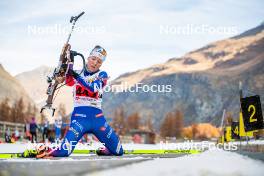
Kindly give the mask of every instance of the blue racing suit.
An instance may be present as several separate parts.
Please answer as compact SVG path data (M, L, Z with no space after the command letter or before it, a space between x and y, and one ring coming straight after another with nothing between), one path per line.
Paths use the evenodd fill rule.
M74 109L71 116L71 122L70 127L62 143L60 148L55 149L51 154L51 156L61 157L65 156L69 156L72 152L77 144L84 134L89 133L93 133L105 146L111 154L119 156L123 154L123 149L119 138L111 127L108 125L101 109L101 106L103 89L107 82L108 77L106 72L100 70L94 73L91 73L86 70L82 74L69 75L66 76L66 84L69 86L73 86L74 105Z

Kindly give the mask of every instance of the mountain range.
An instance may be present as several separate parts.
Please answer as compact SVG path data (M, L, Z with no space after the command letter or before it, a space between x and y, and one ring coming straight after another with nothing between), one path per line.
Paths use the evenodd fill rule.
M239 110L239 81L243 84L244 96L259 94L263 103L264 100L264 25L262 24L254 28L234 37L209 44L197 50L190 52L179 58L173 58L164 63L155 65L151 67L122 75L111 83L115 85L126 84L133 86L138 82L149 85L171 85L173 90L169 93L159 93L143 92L135 93L131 92L115 93L110 93L105 96L105 110L112 115L114 110L121 105L125 107L127 115L137 111L144 117L152 117L156 128L160 125L166 113L178 109L184 113L185 126L192 123L209 122L216 125L220 125L223 110L225 109L232 113L233 117L237 118Z
M19 81L7 72L4 68L2 64L0 64L0 91L1 89L0 96L0 101L6 99L4 98L8 98L9 100L10 105L21 98L22 98L25 104L32 103L33 103L33 101L28 94L25 89Z
M133 92L128 91L122 92L106 92L103 97L104 101L103 108L106 116L112 117L116 108L123 107L127 116L137 111L143 119L152 118L155 127L158 128L168 112L178 109L183 112L185 125L194 123L207 122L220 125L223 108L232 113L235 118L238 117L239 107L239 81L243 86L244 96L259 94L263 103L264 100L264 24L262 24L237 36L223 40L211 43L199 49L190 52L179 58L172 58L164 63L154 65L150 67L121 75L110 83L111 86L115 86L126 85L133 88L139 83L143 85L170 85L172 91L168 92L143 92L145 91ZM17 87L19 91L26 90L27 94L39 105L45 103L47 85L46 80L46 76L52 72L53 68L42 66L31 71L22 73L14 77L19 81L23 88L18 87L13 83L6 84L1 79L0 84L9 85L6 87ZM70 113L72 109L72 95L70 87L64 87L59 93L55 104L63 103L66 105L67 113ZM0 78L3 79L3 74L0 74ZM4 72L0 68L0 73ZM7 78L11 80L15 78Z

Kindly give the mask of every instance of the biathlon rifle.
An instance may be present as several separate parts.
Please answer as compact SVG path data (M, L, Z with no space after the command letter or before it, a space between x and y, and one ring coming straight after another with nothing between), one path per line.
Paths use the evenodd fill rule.
M73 32L75 25L75 24L77 21L85 12L81 12L80 14L76 16L72 16L70 20L70 24L71 22L72 24L71 30L67 38L66 42L63 47L61 52L58 65L54 70L52 76L48 76L47 79L48 84L47 92L46 92L48 96L46 102L46 103L41 109L40 113L42 113L44 109L47 109L52 110L52 116L54 116L55 110L52 105L53 105L53 102L56 97L55 92L59 90L59 88L60 88L66 84L60 85L64 81L62 81L58 78L65 78L65 74L67 73L68 65L69 62L73 62L74 56L79 56L82 58L83 62L83 72L85 65L85 60L83 55L74 51L70 51L70 48L69 40L70 40L72 32ZM70 52L70 55L68 52L69 50ZM55 94L55 98L54 96Z

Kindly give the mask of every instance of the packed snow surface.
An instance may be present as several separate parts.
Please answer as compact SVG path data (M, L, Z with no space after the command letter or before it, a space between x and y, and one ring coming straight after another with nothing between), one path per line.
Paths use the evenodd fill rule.
M202 153L201 154L189 155L177 158L162 158L138 163L110 170L100 172L95 174L98 176L118 176L131 175L144 176L148 175L153 176L166 176L170 175L185 176L263 176L264 170L264 163L233 152L224 151L222 150L217 149L213 150L209 150Z

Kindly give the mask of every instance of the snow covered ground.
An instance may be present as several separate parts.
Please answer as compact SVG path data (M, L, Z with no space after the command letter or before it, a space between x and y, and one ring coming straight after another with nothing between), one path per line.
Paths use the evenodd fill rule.
M214 148L215 149L208 150L200 154L187 155L173 158L156 158L156 157L147 159L139 155L132 158L128 158L129 156L117 158L102 158L95 156L84 155L81 159L76 158L62 158L58 160L42 160L38 161L34 159L10 159L2 162L2 165L10 169L7 163L12 163L17 166L21 164L21 168L25 167L27 162L38 165L39 162L56 164L61 167L59 170L58 174L68 168L64 165L59 163L74 164L77 173L81 170L90 175L105 176L136 176L140 175L149 176L164 176L168 175L187 176L252 176L264 175L264 162L252 159L234 152L230 152ZM123 147L128 150L137 149L151 150L156 149L177 149L192 145L205 146L215 144L213 143L204 141L199 143L172 143L151 145L149 144L124 144ZM8 151L23 151L28 144L16 143L18 144L0 144L0 154ZM93 145L84 145L85 149L95 149L102 145L98 143L94 143ZM100 171L103 166L107 169ZM262 142L256 142L254 143L262 144ZM71 176L75 174L67 173ZM128 165L124 165L128 162L130 162ZM264 153L260 153L260 155L264 155ZM82 161L83 165L79 165ZM83 146L79 149L84 149ZM14 173L19 173L19 170ZM118 166L112 169L112 167ZM11 168L11 174L13 171Z
M123 148L126 150L176 150L181 149L185 150L192 149L197 149L202 150L206 149L210 146L209 145L213 146L216 144L213 142L205 141L199 142L185 141L187 142L175 143L162 143L164 142L157 144L140 144L128 143L122 144ZM33 144L29 142L27 143L20 143L19 142L12 144L8 143L0 144L0 153L21 153L27 149L33 149L38 145L40 145L40 143L33 143ZM93 150L98 149L98 148L103 146L103 144L98 142L93 142L92 144L84 143L86 144L78 143L78 144L75 149L80 150ZM50 146L54 146L56 145L52 145Z
M253 140L249 141L240 141L242 142L238 141L234 142L229 142L231 143L239 145L241 144L242 145L264 145L264 140Z
M186 142L176 143L171 143L163 142L156 144L140 144L128 143L122 144L124 149L129 150L169 150L186 149L184 150L191 149L195 149L202 150L202 151L209 148L215 148L215 145L216 146L214 142L206 141L197 142L189 141L184 141ZM0 144L0 153L21 153L27 149L31 149L36 147L33 147L37 145L37 144L17 142L18 143L12 144ZM239 145L264 145L264 140L256 140L252 141L248 141L250 142L243 141L240 143L239 141L235 142L231 142L224 145L228 148L227 149L232 147L237 149ZM91 144L86 143L84 144L78 143L78 144L75 149L80 150L92 150L99 149L97 148L104 146L100 143L98 142L94 142Z
M95 175L100 176L126 176L130 175L137 176L148 176L146 175L155 176L168 176L172 175L183 176L243 176L264 176L264 163L233 152L229 152L217 149L215 150L209 150L203 153L199 154L185 156L177 158L161 158L134 164L110 170L100 172L96 172Z

